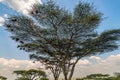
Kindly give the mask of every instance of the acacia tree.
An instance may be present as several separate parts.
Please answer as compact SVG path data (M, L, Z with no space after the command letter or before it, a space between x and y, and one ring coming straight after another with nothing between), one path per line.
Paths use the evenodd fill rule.
M86 76L86 77L82 78L78 78L75 80L116 80L115 77L113 77L108 74L103 74L100 73L96 74L91 74Z
M16 80L40 80L38 79L42 78L46 76L46 73L43 71L32 69L28 70L17 70L12 73L16 74L18 76Z
M102 74L98 73L100 74L91 74L85 77L88 79L104 79L110 77L110 75L108 74Z
M19 42L18 48L27 52L31 52L38 56L40 61L44 58L48 59L48 60L52 58L56 63L57 60L57 63L62 70L64 77L65 80L71 80L75 67L77 63L81 58L89 56L99 54L103 54L101 53L112 51L118 48L117 41L120 40L119 35L120 37L120 29L106 31L101 33L102 34L98 34L96 29L102 20L102 14L95 9L94 6L89 3L81 2L77 5L73 11L74 12L69 12L69 11L59 7L52 1L48 1L48 2L41 5L40 4L34 5L33 4L33 9L31 10L29 14L33 17L32 19L28 17L24 16L13 16L8 19L5 24L6 27L8 31L12 33L12 34L11 38L16 41Z

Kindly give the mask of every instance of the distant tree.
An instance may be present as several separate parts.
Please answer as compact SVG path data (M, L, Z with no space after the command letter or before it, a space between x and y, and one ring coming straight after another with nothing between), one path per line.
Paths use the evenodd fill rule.
M119 72L115 72L114 74L116 78L116 80L120 80L120 73Z
M108 74L91 74L87 76L86 77L86 78L91 79L102 79L110 77L110 75Z
M120 77L120 73L119 72L115 72L114 74L116 77Z
M25 50L26 52L30 52L35 54L35 55L39 57L39 60L37 61L47 59L46 63L51 61L51 59L57 63L62 70L64 77L65 80L71 80L75 67L77 63L81 58L93 55L100 54L107 52L112 51L118 48L118 44L117 43L120 39L120 29L106 31L101 33L97 33L97 28L99 24L102 20L102 16L100 12L97 11L94 7L94 6L89 3L81 2L76 6L73 12L69 12L69 11L59 7L51 0L46 3L41 5L40 4L34 5L33 4L33 8L30 12L30 16L31 14L32 18L24 16L13 16L9 18L8 19L5 23L5 25L8 31L12 33L12 34L11 38L16 41L19 42L18 47L21 50Z
M91 74L86 76L86 77L82 78L78 78L75 80L116 80L116 77L113 76L113 77L108 74L102 74L98 73L100 74Z
M40 80L40 78L42 78L46 76L46 73L43 71L32 69L28 70L17 70L12 73L16 74L18 76L16 80Z
M110 77L101 79L102 80L120 80L115 78L117 77L112 76L114 77Z
M0 76L0 80L7 80L7 78L3 76Z

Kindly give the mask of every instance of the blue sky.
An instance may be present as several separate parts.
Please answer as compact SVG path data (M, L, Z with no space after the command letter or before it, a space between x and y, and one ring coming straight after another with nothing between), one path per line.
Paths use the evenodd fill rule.
M120 28L120 11L119 9L120 5L120 1L118 0L108 0L110 1L106 0L84 0L86 1L94 4L94 5L97 9L99 11L103 13L105 15L102 17L105 17L103 21L100 25L98 29L99 32L101 32L105 30L114 29ZM16 47L17 46L15 42L11 40L9 36L11 35L6 31L5 30L3 27L0 27L0 57L8 58L8 59L12 58L19 59L29 59L28 54L29 53L26 53L23 51L18 50ZM0 2L0 16L4 16L6 14L9 16L13 15L17 15L19 12L13 8L12 9L9 5L2 2L1 4ZM76 4L77 5L79 1L80 0L61 0L63 1L59 0L54 0L56 3L62 7L63 7L69 10L69 11L73 11L73 10ZM110 54L107 53L107 54L102 55L102 57L109 56ZM116 54L120 51L119 50L115 52L114 53ZM45 2L45 0L42 1ZM113 52L111 53L112 54Z
M0 72L1 70L0 74L1 74L11 79L8 80L14 80L13 77L13 75L11 75L12 71L16 69L27 69L31 67L36 67L36 65L38 66L38 64L32 64L33 63L29 62L29 53L25 53L24 51L20 51L20 50L15 47L17 47L17 43L14 42L10 37L10 33L7 32L3 26L1 26L0 29ZM117 50L113 52L107 53L97 56L93 56L87 59L80 60L76 68L75 75L82 76L84 76L88 74L97 72L98 73L102 72L103 73L107 73L111 74L114 72L120 72L120 54L120 49ZM94 4L98 11L102 12L104 14L104 18L103 22L99 25L98 31L100 32L111 29L116 29L120 28L120 8L119 10L120 4L120 0L83 0ZM30 7L25 4L30 5L23 1L24 0L0 0L0 26L1 24L1 20L2 22L5 20L2 20L8 16L14 15L18 15L20 13L24 13L26 16L26 11L24 10L24 6L25 7L29 8ZM79 0L54 0L57 4L69 10L69 11L73 11L74 7L78 4ZM31 2L36 0L29 0L28 1L31 5L30 1ZM47 0L41 0L44 2ZM96 62L98 63L94 63L94 61ZM2 73L5 72L7 73ZM112 70L111 68L112 66Z

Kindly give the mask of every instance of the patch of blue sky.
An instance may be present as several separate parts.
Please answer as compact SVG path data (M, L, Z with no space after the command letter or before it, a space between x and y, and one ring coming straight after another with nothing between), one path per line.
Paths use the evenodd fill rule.
M17 12L8 6L4 5L6 4L0 3L0 16L3 16L5 14L14 15L12 14L17 15Z
M25 53L25 52L18 49L17 47L17 43L15 41L11 40L10 36L11 34L6 31L4 27L1 27L0 30L0 58L3 58L1 57L8 59L12 59L10 58L15 59L29 59L29 53Z

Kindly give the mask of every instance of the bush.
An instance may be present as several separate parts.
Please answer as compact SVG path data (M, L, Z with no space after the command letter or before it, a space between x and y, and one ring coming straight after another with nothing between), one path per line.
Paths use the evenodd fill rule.
M75 79L78 80L83 80L85 79L77 78Z
M42 78L39 80L50 80L47 78Z

